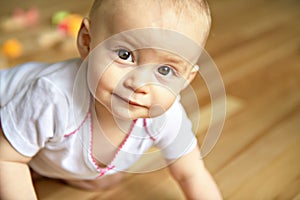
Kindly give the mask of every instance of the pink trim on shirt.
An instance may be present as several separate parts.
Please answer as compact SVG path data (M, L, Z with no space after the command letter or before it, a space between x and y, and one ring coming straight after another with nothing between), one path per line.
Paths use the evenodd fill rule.
M78 132L81 128L88 118L89 115L91 114L90 109L89 110L86 115L84 119L78 127L79 128L77 128L73 131L64 135L64 137L68 137Z
M147 126L147 121L145 117L143 120L143 126L145 129L147 134L153 142L154 141L156 140L150 133Z
M91 137L89 145L90 147L90 151L89 153L93 163L99 173L101 174L101 167L98 165L96 160L92 154L93 134L94 130L93 132L93 125L92 121L93 121L92 115L90 115L91 119L90 124L90 129Z
M91 115L91 119L90 128L91 132L90 149L90 156L95 167L99 173L99 176L97 177L101 177L103 176L109 171L115 168L115 165L112 164L116 158L118 154L121 150L127 141L132 132L133 129L135 125L137 120L134 120L126 136L122 142L119 146L118 149L109 165L108 165L104 168L102 168L98 165L96 160L93 155L92 151L93 143L93 132L92 117Z

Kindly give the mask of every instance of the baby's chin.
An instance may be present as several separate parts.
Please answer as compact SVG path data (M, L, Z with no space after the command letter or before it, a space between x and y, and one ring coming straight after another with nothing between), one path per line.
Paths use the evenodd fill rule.
M139 118L149 118L149 115L147 109L142 110L138 111L132 111L128 109L124 108L116 108L118 109L113 109L111 113L112 113L113 117L117 120L131 120L129 121L135 120Z

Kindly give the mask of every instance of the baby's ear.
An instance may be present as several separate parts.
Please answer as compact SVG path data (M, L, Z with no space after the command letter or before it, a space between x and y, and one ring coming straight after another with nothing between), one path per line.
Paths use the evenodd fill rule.
M78 33L77 40L77 47L79 52L82 59L84 59L88 56L90 49L91 36L90 35L90 21L88 18L84 18L82 21L81 26Z

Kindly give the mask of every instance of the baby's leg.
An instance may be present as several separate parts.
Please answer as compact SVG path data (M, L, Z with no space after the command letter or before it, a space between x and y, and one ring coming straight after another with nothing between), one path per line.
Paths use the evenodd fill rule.
M65 182L71 186L81 189L86 190L92 190L90 191L99 190L108 189L117 184L121 182L126 174L120 172L112 175L110 175L104 176L104 177L93 180L65 180Z
M32 169L30 167L31 178L32 176L33 181L35 181L43 178L43 176L39 174Z

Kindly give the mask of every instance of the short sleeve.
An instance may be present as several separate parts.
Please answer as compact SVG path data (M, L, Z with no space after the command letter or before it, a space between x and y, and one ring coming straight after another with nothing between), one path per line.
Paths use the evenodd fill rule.
M1 123L4 134L12 146L19 152L25 156L32 157L42 148L46 145L47 141L63 132L66 126L67 116L67 102L64 96L54 84L45 79L38 79L20 89L9 102L1 107L0 114Z
M160 126L157 126L155 131L157 136L157 140L155 146L162 150L163 156L167 159L171 160L179 158L187 154L193 150L197 145L197 140L192 130L192 124L187 116L185 111L181 104L180 105L179 101L174 103L170 109L166 112L167 113L160 118Z

